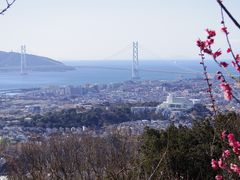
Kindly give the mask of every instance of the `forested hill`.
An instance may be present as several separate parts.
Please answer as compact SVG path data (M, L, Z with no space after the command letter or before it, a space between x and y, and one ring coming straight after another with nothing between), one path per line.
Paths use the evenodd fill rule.
M47 57L40 56L29 54L27 54L26 57L26 68L27 70L38 71L57 71L72 70L73 68L66 65L60 62ZM0 71L18 71L20 70L21 62L21 55L20 53L12 52L6 52L0 51Z

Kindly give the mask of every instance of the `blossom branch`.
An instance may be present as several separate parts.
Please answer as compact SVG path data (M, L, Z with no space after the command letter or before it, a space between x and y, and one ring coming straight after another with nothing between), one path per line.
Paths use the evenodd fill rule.
M225 76L221 73L223 72L218 71L217 74L218 81L219 79L221 82L220 86L221 88L224 92L225 99L230 100L233 98L237 103L240 103L240 99L237 98L232 91L233 91L229 84L225 78Z
M229 64L223 61L219 62L217 59L218 57L222 55L222 51L219 48L217 51L213 51L211 46L214 44L214 37L216 36L216 32L214 30L206 29L207 35L208 33L207 40L203 41L199 39L198 41L197 39L197 45L200 49L200 56L202 57L202 61L201 64L203 65L204 69L204 73L208 73L206 72L206 68L203 61L205 57L204 55L206 54L210 55L219 67L224 69L230 77L238 83L240 83L239 79L233 76L229 70L227 69L228 65ZM220 86L223 91L224 91L224 98L227 100L235 99L238 103L240 102L238 98L233 95L233 91L230 85L226 80L222 74L222 72L218 72L218 78L221 82ZM235 57L234 52L233 55L235 58L235 61L233 61L234 67L239 71L238 67L237 69L236 66L240 61L240 56L238 55ZM225 26L224 26L222 30L224 31L229 42L230 48L231 46L231 44L228 35L228 33ZM208 80L208 77L206 77L206 80Z
M211 53L210 55L211 55L214 61L220 68L224 69L224 70L228 75L229 77L239 83L240 83L239 79L236 78L227 68L228 64L225 62L218 62L217 57L221 55L221 52L219 48L215 53ZM212 49L210 44L209 47L210 52L212 52Z
M4 9L0 11L0 15L4 15L5 12L14 4L16 0L14 0L10 2L8 1L10 0L6 0L6 4L7 4L6 8L4 8Z
M230 52L234 60L232 63L233 63L233 65L238 72L240 73L240 67L239 63L240 59L239 60L239 55L235 55L234 51L233 51L229 36L229 33L226 26L225 21L223 10L221 7L221 17L222 19L221 24L223 25L222 30L224 32L228 46L228 50L227 51L229 54ZM240 83L240 79L235 78L235 80L239 83Z
M215 116L217 115L217 111L214 97L213 96L212 87L212 83L211 83L209 78L208 76L207 69L207 65L206 67L205 63L204 59L205 60L204 54L201 49L200 52L199 56L201 57L201 61L200 64L202 65L204 73L205 79L203 80L206 80L208 86L208 90L206 91L210 94L209 95L211 102L213 111Z
M225 131L224 130L221 134L221 138L224 143L225 141L228 146L228 148L223 150L221 157L218 159L212 159L211 161L211 165L214 170L222 171L222 174L218 174L215 178L217 180L223 180L223 178L225 175L227 179L231 179L235 176L237 178L233 178L236 179L239 179L240 173L240 168L239 164L240 158L239 159L240 147L240 140L239 142L233 133L228 133Z
M208 29L206 29L207 35L208 33L207 40L205 41L201 41L200 38L197 42L197 46L201 49L202 53L208 54L208 55L212 56L212 57L215 62L219 67L224 69L225 71L229 76L230 77L237 82L238 82L238 79L232 75L232 74L227 68L228 64L225 62L218 62L217 58L222 55L222 52L219 48L218 50L214 52L212 49L212 45L214 44L214 37L216 36L216 32L212 30Z

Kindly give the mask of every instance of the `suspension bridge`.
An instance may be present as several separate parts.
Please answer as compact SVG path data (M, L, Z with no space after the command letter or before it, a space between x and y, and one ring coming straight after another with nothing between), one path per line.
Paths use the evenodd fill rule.
M74 66L74 68L81 69L104 69L119 70L131 72L131 78L134 79L138 79L142 78L140 76L141 72L145 72L164 73L174 74L185 75L183 74L190 75L194 75L198 76L203 74L199 71L195 71L192 69L184 67L180 67L176 62L175 60L174 65L178 71L175 71L160 69L142 68L141 65L139 58L139 43L134 41L130 47L129 45L117 52L106 58L103 58L103 60L107 60L122 59L118 57L120 56L119 55L123 54L131 49L132 53L132 63L131 67L119 67L95 65L90 65ZM146 48L145 47L145 51L148 51L155 59L159 59L160 55L159 57L156 53L154 53L150 50ZM143 49L141 45L141 50Z

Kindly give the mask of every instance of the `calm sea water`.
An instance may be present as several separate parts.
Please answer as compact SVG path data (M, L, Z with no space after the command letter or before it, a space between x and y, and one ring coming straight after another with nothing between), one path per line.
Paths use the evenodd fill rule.
M74 71L60 72L29 72L28 75L20 75L20 73L0 73L0 90L17 89L27 88L44 87L51 85L72 85L76 86L88 83L96 83L98 84L119 82L129 80L131 79L131 70L116 70L108 69L86 68L82 68ZM202 72L202 70L198 60L194 61L185 61L181 60L171 61L165 61L161 60L149 61L145 60L140 62L140 68L145 69L162 70L166 71L189 72ZM127 61L67 61L63 62L67 65L78 66L100 66L122 68L131 68L131 60ZM141 79L146 80L175 80L179 78L193 78L197 76L193 74L184 74L168 73L152 72L140 71ZM216 68L211 68L212 65L210 65L210 70L215 72Z

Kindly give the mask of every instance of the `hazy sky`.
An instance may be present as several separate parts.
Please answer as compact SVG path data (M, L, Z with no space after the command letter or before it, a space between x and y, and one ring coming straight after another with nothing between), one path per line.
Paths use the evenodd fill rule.
M195 46L195 40L200 37L204 37L204 31L207 27L215 29L220 29L220 9L214 0L111 0L17 0L16 4L3 16L0 16L0 23L1 27L0 34L0 50L7 51L20 51L20 44L26 44L28 52L31 53L46 56L60 60L104 59L114 54L120 50L128 46L130 50L112 58L124 59L131 58L131 43L135 40L139 40L140 50L140 55L142 59L159 57L165 59L193 59L197 58L198 50ZM223 0L235 16L240 21L240 0ZM235 30L235 32L231 30L231 37L235 46L240 47L240 31ZM224 42L223 35L220 31L218 41L219 47L224 47L223 42ZM234 29L231 22L228 22L230 29ZM5 0L0 0L2 4Z

